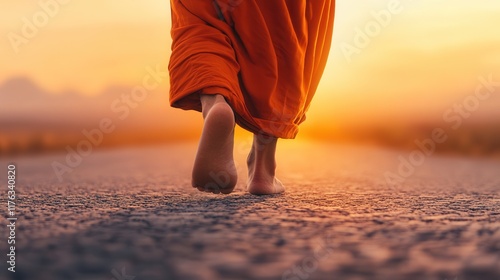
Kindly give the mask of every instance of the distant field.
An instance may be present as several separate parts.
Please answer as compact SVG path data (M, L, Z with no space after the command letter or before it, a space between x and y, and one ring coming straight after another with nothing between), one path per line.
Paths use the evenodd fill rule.
M176 143L188 141L196 141L200 134L202 126L201 114L171 108L168 104L168 88L163 88L153 92L144 101L127 105L122 96L129 94L131 89L127 87L110 87L94 97L83 96L71 91L55 94L47 92L27 78L20 77L9 81L0 86L0 155L30 154L54 151L67 151L68 147L73 150L92 141L92 149L122 146L135 146L165 143ZM329 112L330 116L323 116L327 121L305 121L297 138L310 139L326 142L340 142L370 144L404 150L418 149L416 142L427 142L435 129L441 129L447 138L444 142L435 144L432 152L475 156L500 157L500 122L493 116L489 119L465 119L455 131L448 123L433 122L421 123L415 121L392 119L386 122L367 119L364 126L348 124L340 120L333 122L329 119L335 116L335 112ZM109 127L109 131L102 131L100 126L103 119ZM475 116L481 116L479 110Z
M438 154L454 154L468 156L475 156L500 158L500 124L483 124L466 126L458 130L445 130L445 141L441 143L434 142L431 137L434 129L441 126L414 126L394 128L388 127L374 127L362 129L351 128L345 130L340 134L335 133L318 135L312 139L322 142L338 143L369 144L402 150L429 149ZM89 139L81 131L85 129L90 132L93 128L88 128L73 126L66 126L47 128L32 125L32 129L22 130L13 128L9 130L8 125L2 124L2 130L0 134L0 155L30 154L54 151L66 151L67 147L77 148L78 144ZM146 128L126 127L117 128L113 133L103 135L101 143L93 148L108 148L117 146L135 146L166 143L176 143L188 141L193 141L197 139L197 133L188 133L184 131L170 131L152 127ZM299 137L304 140L308 137Z

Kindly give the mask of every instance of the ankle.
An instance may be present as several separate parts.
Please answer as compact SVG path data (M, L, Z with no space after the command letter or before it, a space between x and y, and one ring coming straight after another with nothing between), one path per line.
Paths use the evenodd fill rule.
M276 165L275 155L277 138L267 138L264 142L263 139L257 136L254 136L254 142L252 146L251 150L247 158L247 163L249 170L250 175L255 176L265 176L267 177L275 175Z
M200 100L202 107L202 112L203 118L207 118L206 117L210 111L214 106L215 105L219 103L223 103L227 104L224 97L223 96L218 94L212 95L211 95L204 94L200 95Z

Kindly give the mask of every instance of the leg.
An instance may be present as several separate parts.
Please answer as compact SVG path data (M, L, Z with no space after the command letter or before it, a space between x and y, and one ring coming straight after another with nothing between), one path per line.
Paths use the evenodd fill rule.
M260 135L254 135L253 145L247 160L249 173L247 186L247 190L251 193L257 195L277 194L284 192L284 186L275 176L276 163L275 158L275 154L277 142L277 138Z
M237 179L237 174L233 156L235 117L232 110L222 95L201 95L202 111L204 119L204 125L203 130L194 164L192 176L192 185L201 191L228 194L234 189Z

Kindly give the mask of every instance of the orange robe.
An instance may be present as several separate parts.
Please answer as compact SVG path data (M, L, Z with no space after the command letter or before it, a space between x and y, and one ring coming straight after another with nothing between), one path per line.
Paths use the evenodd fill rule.
M335 0L171 0L172 22L172 52L169 65L170 81L170 100L171 106L184 109L201 111L200 94L221 94L234 110L237 123L242 127L254 133L259 133L282 138L294 138L298 131L298 125L305 120L305 114L318 85L326 63L331 43L334 14Z

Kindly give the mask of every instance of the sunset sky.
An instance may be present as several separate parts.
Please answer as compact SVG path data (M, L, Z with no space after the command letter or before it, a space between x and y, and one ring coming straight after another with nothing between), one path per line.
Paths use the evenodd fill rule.
M443 111L473 92L478 84L478 77L492 75L500 82L500 1L494 0L473 1L467 0L447 0L395 1L385 0L355 1L339 0L337 4L333 47L324 77L310 111L306 128L320 125L327 118L329 122L364 123L368 120L375 121L416 119L425 120L439 119ZM108 87L118 85L132 86L140 83L147 66L162 65L166 70L170 49L170 18L169 1L161 0L127 1L119 0L84 1L70 1L57 7L53 15L25 42L14 48L11 42L16 35L21 36L25 18L33 23L33 17L44 10L37 3L59 3L51 0L33 1L21 0L0 2L0 83L16 76L27 77L46 90L55 94L70 89L89 96L97 95ZM491 116L500 103L499 90L497 94L481 106L485 113L477 118ZM354 37L367 28L373 28L365 46L356 45ZM386 15L390 12L390 19L376 24L375 15ZM350 56L346 55L346 46L355 47L357 51ZM168 82L162 85L166 96Z

